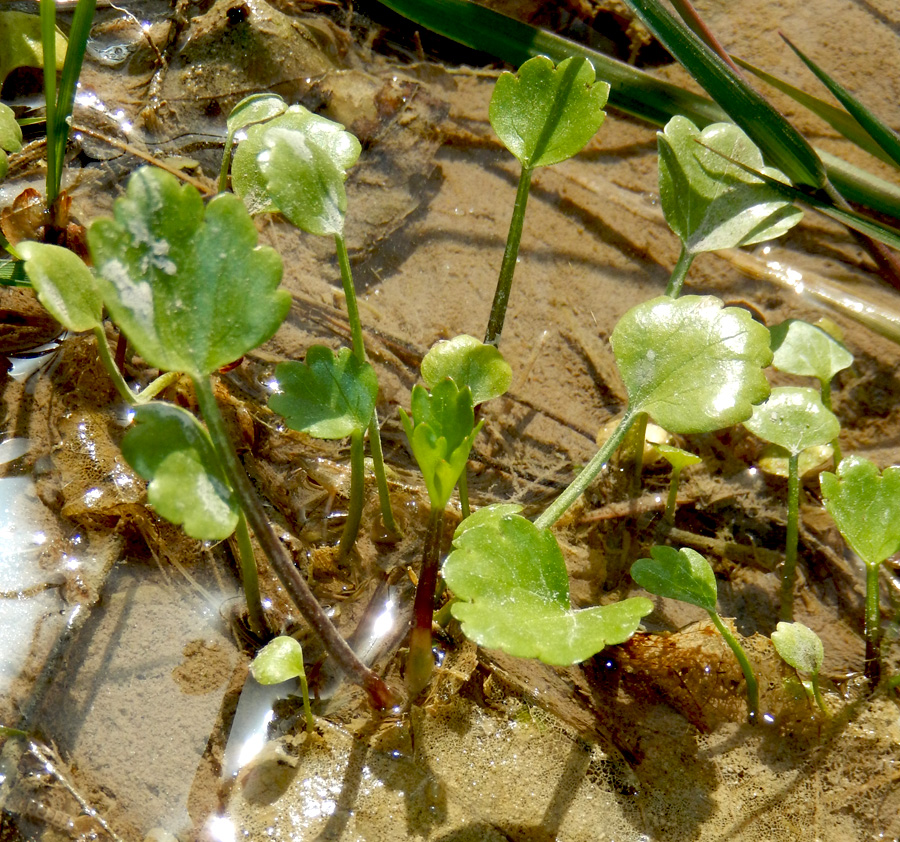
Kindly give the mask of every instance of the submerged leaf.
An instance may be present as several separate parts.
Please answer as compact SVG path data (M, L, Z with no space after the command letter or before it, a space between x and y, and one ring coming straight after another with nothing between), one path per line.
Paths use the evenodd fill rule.
M772 633L771 639L779 655L785 662L798 671L814 676L818 674L824 660L824 648L821 640L811 629L799 622L778 622L776 631Z
M270 408L284 417L291 429L304 432L321 439L340 439L366 429L374 411L378 388L377 373L368 362L359 361L348 348L342 348L336 354L328 347L315 345L308 350L305 362L291 361L281 363L276 368L275 374L281 393L273 395L269 401Z
M41 37L41 16L20 11L5 10L0 12L0 86L2 86L8 74L20 67L43 68L43 51ZM57 70L62 70L66 51L66 39L57 28L55 49Z
M640 558L632 564L631 575L636 583L655 595L682 601L701 608L709 612L715 612L717 600L717 586L713 569L707 560L697 552L689 548L679 550L668 546L653 546L650 551L652 558Z
M180 185L172 175L149 166L139 170L130 178L126 195L114 202L115 219L98 219L90 227L88 239L104 301L116 323L150 365L169 371L182 371L199 378L234 361L271 337L286 316L291 300L289 292L277 289L282 271L281 260L273 249L257 245L257 230L240 200L231 194L219 194L205 207L196 188Z
M22 141L22 134L21 129L15 118L14 113L10 107L0 102L0 179L4 178L8 170L8 159L7 152L16 152L21 149Z
M786 181L784 175L773 168L765 168L759 150L741 129L731 123L715 123L701 131L685 117L676 116L658 133L660 198L667 222L692 254L755 243L780 236L800 221L802 212L775 190L722 157L717 152L781 181Z
M233 532L238 522L238 505L207 433L194 416L182 408L162 402L153 402L135 408L135 426L126 433L122 443L122 452L129 464L145 479L149 480L148 501L162 517L176 524L182 524L185 532L193 538L205 540L223 540Z
M301 644L295 639L284 634L273 639L260 650L249 666L254 679L260 684L265 685L278 684L300 676L305 676L305 670Z
M779 387L772 390L770 397L763 403L754 407L752 417L743 423L745 427L764 440L784 448L791 456L797 456L805 449L827 444L835 439L840 431L840 423L834 414L823 405L818 389L804 387Z
M795 319L789 319L770 328L771 346L774 353L773 366L779 370L796 375L816 377L820 382L827 383L839 372L853 364L853 355L838 341L821 328L804 321Z
M603 110L610 88L605 82L595 80L595 70L584 58L566 58L555 68L551 60L543 56L536 56L523 63L516 75L505 71L497 80L490 104L490 121L494 130L512 154L527 168L550 165L567 159L578 153L600 128L605 117Z
M643 598L633 598L609 605L576 610L571 608L567 573L563 556L551 532L537 527L519 514L521 507L514 504L501 504L480 509L460 524L454 536L453 549L443 566L443 578L459 600L453 604L451 611L460 622L467 637L488 648L496 648L518 657L536 657L549 664L568 665L585 660L608 645L623 642L633 635L642 617L652 611L652 602Z
M288 107L283 98L277 94L267 93L257 93L246 97L236 104L227 118L227 131L231 136L242 129L252 125L270 120L286 111Z
M862 457L852 455L842 460L835 474L827 472L821 475L820 480L825 506L844 538L853 550L869 566L877 566L900 550L900 467L887 467L881 474L873 463Z
M752 405L764 399L770 391L763 369L771 362L768 331L741 308L723 306L720 300L711 296L685 296L675 299L663 296L636 306L627 312L615 327L611 339L616 361L627 389L631 409L648 413L655 422L673 433L711 432L745 420L752 414Z
M431 389L444 378L451 378L459 387L468 386L472 393L473 404L477 405L505 393L509 388L512 378L512 369L497 348L468 335L460 335L451 339L438 342L427 353L422 361L420 369L422 377Z

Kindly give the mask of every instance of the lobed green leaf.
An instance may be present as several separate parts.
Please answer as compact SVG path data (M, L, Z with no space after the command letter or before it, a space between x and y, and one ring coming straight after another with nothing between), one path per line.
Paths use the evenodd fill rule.
M662 597L674 599L694 605L710 612L716 612L717 596L717 585L712 567L702 555L689 548L679 550L666 546L652 546L650 558L640 558L632 564L631 575L635 582L649 592Z

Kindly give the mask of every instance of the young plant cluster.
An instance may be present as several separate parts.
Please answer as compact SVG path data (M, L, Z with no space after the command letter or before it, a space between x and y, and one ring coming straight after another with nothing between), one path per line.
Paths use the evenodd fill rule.
M512 372L500 349L533 170L576 155L600 128L610 88L583 57L554 62L539 55L498 80L489 112L494 129L522 167L504 258L483 341L464 335L436 344L421 362L422 379L400 419L431 501L405 675L411 699L428 685L433 668L432 627L439 577L451 593L450 611L466 636L483 646L560 665L576 663L632 636L654 603L641 596L573 610L564 558L551 529L599 475L633 428L641 441L648 419L673 434L707 433L740 424L772 445L767 469L788 476L788 526L775 647L797 671L822 711L827 709L816 682L823 655L815 634L792 620L801 475L833 456L836 470L821 477L825 504L848 543L866 564L866 670L872 681L878 679L878 566L900 549L900 467L883 471L858 456L842 457L837 443L840 426L830 407L830 380L853 360L840 341L821 328L792 320L769 331L746 311L711 296L681 295L692 260L700 253L752 244L782 235L801 219L789 183L809 174L798 167L769 168L748 133L732 123L715 123L701 130L685 117L674 116L659 135L660 194L665 217L683 246L665 293L627 311L612 332L611 346L629 401L619 425L567 488L532 520L517 505L502 502L470 512L465 467L480 426L476 407L508 390ZM212 384L216 373L272 337L289 311L290 295L279 287L282 261L272 249L259 245L251 214L279 212L302 232L334 238L351 331L350 348L310 347L304 360L280 363L270 406L291 429L324 439L350 439L351 506L338 551L345 558L355 543L362 513L366 440L371 453L385 528L396 533L380 440L377 372L368 360L344 236L347 173L361 155L360 143L343 127L272 95L259 93L241 102L230 115L218 195L205 206L198 192L158 169L135 172L111 219L95 219L86 233L93 269L61 245L32 242L17 245L28 276L44 306L70 331L94 331L99 351L122 397L134 406L135 423L123 442L124 457L148 482L148 500L158 513L198 539L221 540L236 531L251 625L261 636L267 633L250 538L251 529L289 594L339 666L382 708L395 702L395 694L355 656L321 608L276 536L227 435ZM750 718L760 714L757 683L750 660L717 610L717 585L709 562L693 550L658 545L630 568L634 581L650 593L702 607L733 650L745 675ZM103 325L106 314L161 379L136 395L114 364ZM305 674L297 645L279 639L264 650L254 670L265 681ZM192 381L203 423L183 408L151 399L180 373ZM457 488L463 517L442 566L444 511ZM674 521L678 474L699 457L669 447L673 474L665 520ZM817 380L817 387L770 387L764 371L768 366ZM0 148L13 151L19 141L7 114L0 108ZM59 122L48 109L48 127ZM233 139L242 138L231 161Z

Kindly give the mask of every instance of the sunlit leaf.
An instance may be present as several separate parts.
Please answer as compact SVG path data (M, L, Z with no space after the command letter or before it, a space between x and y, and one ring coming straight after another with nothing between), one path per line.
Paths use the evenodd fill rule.
M41 41L40 16L12 10L0 12L0 87L4 82L8 74L18 67L43 68L43 52ZM62 70L66 51L66 38L57 30L56 39L56 70Z
M477 405L505 393L509 388L512 378L512 369L497 348L468 335L460 335L451 339L438 342L427 353L422 361L420 369L422 377L431 389L444 378L451 378L459 387L468 386L472 393L473 404Z
M849 367L853 362L853 356L845 347L821 328L801 320L790 319L770 328L771 344L774 354L772 366L782 371L798 375L815 377L822 382L828 383L840 371Z
M668 462L674 470L680 471L689 466L700 463L702 461L700 456L671 445L662 443L654 445L656 452Z
M283 635L273 639L260 650L251 663L250 670L255 680L262 685L278 684L300 676L305 675L305 670L301 644L294 638Z
M283 98L277 94L269 93L256 93L242 99L232 110L227 119L226 123L228 132L233 135L239 130L255 124L270 120L286 111L288 107Z
M833 413L825 407L817 389L804 387L776 387L765 402L754 407L752 417L744 423L745 427L764 440L780 446L795 456L808 448L824 445L834 440L840 432L840 423Z
M456 529L452 550L443 566L444 579L459 601L453 604L451 611L461 623L464 634L483 647L500 649L514 656L539 658L549 664L566 665L584 661L608 645L625 641L635 632L642 617L652 611L652 602L643 598L634 598L604 606L573 610L570 603L567 572L562 554L551 532L537 527L519 514L520 507L512 503L485 507L472 514Z
M659 596L679 600L699 607L709 612L715 612L717 600L717 586L713 570L708 561L700 554L688 547L680 550L667 546L653 546L650 551L652 558L640 558L632 564L631 575L635 582L649 592Z

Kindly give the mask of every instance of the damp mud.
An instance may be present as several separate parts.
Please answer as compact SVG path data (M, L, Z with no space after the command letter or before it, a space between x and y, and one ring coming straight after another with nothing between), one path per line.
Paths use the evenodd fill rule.
M269 624L301 640L313 690L317 733L306 734L296 687L261 688L247 676L254 643L244 625L235 547L194 542L156 516L118 448L130 417L98 362L92 336L64 336L26 291L0 289L4 355L0 506L0 725L26 730L28 738L7 737L0 751L0 840L31 840L471 840L833 842L900 839L900 708L895 690L868 695L863 679L863 571L824 512L814 474L802 486L796 618L818 632L826 648L821 682L833 717L822 716L771 648L786 527L786 481L758 470L763 445L743 428L672 439L703 459L684 473L673 530L660 532L669 469L650 461L639 489L613 464L556 529L567 563L574 607L593 605L640 593L628 576L630 564L661 540L701 551L716 569L720 612L744 641L760 679L763 722L747 725L743 677L729 650L699 609L659 598L638 636L566 670L476 648L451 624L435 639L440 667L420 702L381 715L337 675L258 552ZM362 140L363 152L348 181L347 237L369 354L378 370L380 415L400 538L382 530L374 481L368 484L361 540L347 561L335 551L348 501L349 448L287 432L265 405L274 366L320 342L335 348L350 342L333 244L301 234L277 218L259 217L260 238L281 253L293 309L274 338L217 380L216 389L232 437L283 543L344 636L399 691L429 499L405 444L397 407L407 407L422 356L438 338L484 334L516 188L518 166L492 133L486 113L498 65L400 25L376 6L225 0L202 4L148 0L124 12L110 5L99 8L74 116L73 150L64 180L80 222L108 214L129 173L152 157L212 195L221 160L227 111L246 94L269 89L342 123ZM514 371L511 391L485 406L468 473L472 505L512 500L536 515L596 451L598 434L624 411L627 399L607 340L618 319L631 307L663 292L680 247L659 210L655 129L611 110L598 135L578 157L535 173L502 348ZM686 291L715 294L771 325L788 318L833 319L856 360L832 389L843 447L883 466L900 463L898 343L885 334L900 317L900 295L880 281L871 257L837 224L811 213L783 240L746 251L698 257ZM882 57L900 54L900 19L890 3L836 0L748 5L706 0L697 7L731 51L798 85L811 86L775 30L782 29L896 127L900 76ZM614 3L516 4L519 15L582 35L595 23L622 56L659 64L662 56ZM772 98L816 145L890 179L890 173L775 93ZM886 673L898 668L900 578L889 564L881 574ZM0 208L44 179L37 135L0 183ZM825 302L853 295L883 318L875 331ZM167 388L164 399L197 408L186 378ZM127 360L127 379L145 385L156 375L137 358ZM653 71L677 84L692 85L678 67L663 63ZM460 515L452 502L444 548Z

